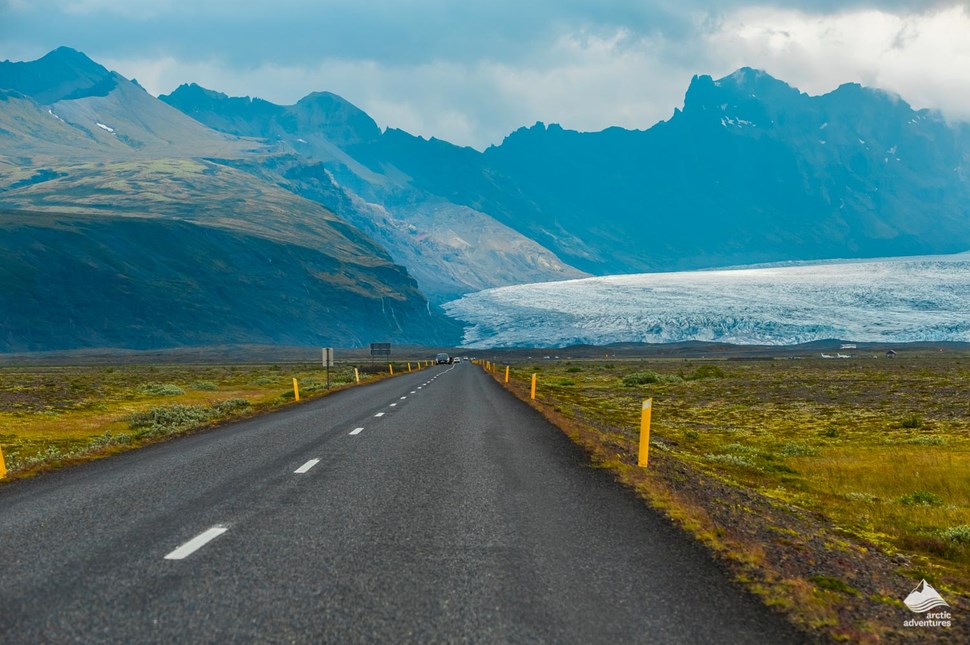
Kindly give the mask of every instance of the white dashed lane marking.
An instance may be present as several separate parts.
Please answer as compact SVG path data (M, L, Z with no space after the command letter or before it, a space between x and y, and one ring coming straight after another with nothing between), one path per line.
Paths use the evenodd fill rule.
M185 543L165 556L164 559L175 560L180 560L187 557L217 537L226 532L228 528L220 526L216 526L206 531Z
M348 433L351 435L356 435L362 432L364 428L360 427L359 427Z
M320 459L311 459L301 466L301 467L294 471L294 474L302 474L308 472L312 468L319 463Z
M380 417L384 416L385 413L384 412L380 412L373 415L376 417Z

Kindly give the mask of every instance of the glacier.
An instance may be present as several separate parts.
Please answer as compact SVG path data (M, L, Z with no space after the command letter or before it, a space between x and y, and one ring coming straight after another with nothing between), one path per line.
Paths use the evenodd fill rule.
M561 347L578 344L605 344L619 342L667 343L694 340L739 344L788 345L835 338L861 342L970 341L970 252L947 256L913 257L771 265L733 269L609 276L495 288L469 294L443 305L447 314L465 324L463 345L470 348L513 347Z

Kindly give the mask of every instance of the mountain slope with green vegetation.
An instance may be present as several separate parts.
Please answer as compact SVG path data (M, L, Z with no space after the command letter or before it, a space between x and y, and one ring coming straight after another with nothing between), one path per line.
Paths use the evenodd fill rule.
M224 343L360 346L372 341L432 342L457 338L457 326L431 308L412 277L372 239L322 205L213 159L261 158L274 146L211 130L74 50L59 49L37 62L0 64L0 323L0 352L101 347L147 348Z

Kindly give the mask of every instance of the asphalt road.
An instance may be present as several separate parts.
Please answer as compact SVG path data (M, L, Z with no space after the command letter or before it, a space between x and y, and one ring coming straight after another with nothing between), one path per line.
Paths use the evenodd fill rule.
M533 410L519 402L473 365L441 366L339 393L282 411L0 488L0 643L334 642L791 643L803 638L738 586L697 546L604 472L589 467L581 451Z

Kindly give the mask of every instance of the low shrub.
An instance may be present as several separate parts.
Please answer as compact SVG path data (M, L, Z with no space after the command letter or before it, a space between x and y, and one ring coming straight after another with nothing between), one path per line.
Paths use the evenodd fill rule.
M145 411L134 413L127 418L130 428L141 430L143 434L156 434L162 432L170 432L188 428L207 422L213 415L213 408L199 405L173 404L164 406L157 406Z
M919 436L901 441L902 444L921 445L942 445L946 444L946 439L942 437L929 435L927 436Z
M711 462L733 466L752 468L756 468L754 464L740 456L733 454L713 454L709 453L705 455L705 459Z
M922 420L917 414L913 414L903 419L900 423L901 427L909 429L914 429L922 426L923 424Z
M781 450L781 454L785 457L798 457L817 456L820 452L816 449L801 443L786 443Z
M961 544L965 544L970 545L970 525L965 524L947 528L940 532L940 535L943 539Z
M624 387L631 387L648 384L662 384L679 383L685 380L681 377L676 375L663 374L652 371L645 371L641 372L634 372L623 377L622 382Z
M214 382L205 380L201 380L193 383L191 387L193 390L202 391L213 391L217 389L217 386Z
M165 384L149 383L143 385L139 388L140 392L147 395L158 396L177 396L185 394L185 390L182 388L174 384Z
M252 405L248 400L240 398L231 398L212 405L213 410L220 416L227 416L248 408Z
M128 434L122 434L114 435L109 431L106 432L92 440L88 446L92 449L104 448L111 445L124 444L130 443L132 440L132 436Z
M937 494L926 491L917 491L903 496L899 498L899 502L908 506L942 506L944 502L943 498Z
M693 373L683 377L686 380L691 380L715 379L725 378L727 375L722 368L716 365L703 365L696 368Z
M786 457L795 457L816 456L819 451L805 444L790 442L782 445L780 452L781 456Z

